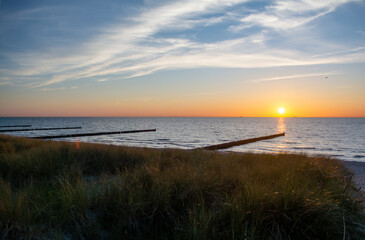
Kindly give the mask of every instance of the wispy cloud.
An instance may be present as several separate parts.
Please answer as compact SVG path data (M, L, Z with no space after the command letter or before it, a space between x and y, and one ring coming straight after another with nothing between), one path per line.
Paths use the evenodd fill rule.
M291 29L308 23L335 10L339 6L345 3L352 2L360 2L360 0L324 0L320 1L308 0L280 0L275 2L271 6L266 7L265 12L254 13L242 18L242 22L249 27L252 26L259 25L265 27L281 30Z
M365 37L365 31L359 30L355 31L359 34L360 34L361 37Z
M61 87L59 88L41 88L42 91L57 91L66 90L66 88L65 87Z
M102 79L97 79L97 82L105 82L110 80L106 78L100 78Z
M250 82L261 83L269 81L275 81L282 80L295 79L313 77L319 77L326 78L329 76L333 75L337 75L342 74L339 72L325 72L321 73L305 74L303 74L287 75L274 77L270 78L266 78L250 80L252 81Z
M265 29L284 30L301 26L333 11L342 4L357 0L331 0L317 1L311 0L289 1L275 1L260 12L245 12L237 23L237 12L232 19L228 10L246 3L249 0L227 0L223 1L211 0L202 1L184 0L156 6L151 9L141 9L140 13L136 16L105 27L103 31L84 42L76 45L64 47L56 47L43 52L35 51L5 55L18 67L4 72L5 76L29 86L41 88L66 81L76 81L82 79L94 79L93 81L102 82L117 77L121 79L143 76L165 69L178 69L207 67L230 68L257 68L279 66L294 66L332 63L365 62L365 47L350 47L338 45L331 47L327 42L321 45L322 51L318 54L287 47L270 45L270 36ZM172 31L179 31L225 23L227 29L236 29L237 33L243 29L254 26L262 27L260 31L236 36L231 36L229 40L217 40L209 43L197 40L189 36L183 37L178 35L166 37L160 33ZM0 80L0 85L9 82Z
M365 47L358 47L356 48L348 49L340 51L333 52L329 52L324 54L315 55L312 57L321 57L332 56L341 55L354 54L365 51Z
M70 90L74 90L79 88L77 86L73 86L71 87L57 87L51 88L53 87L48 87L40 88L41 91L57 91Z
M0 82L0 86L3 85L8 85L12 83L9 81L3 81L5 82Z

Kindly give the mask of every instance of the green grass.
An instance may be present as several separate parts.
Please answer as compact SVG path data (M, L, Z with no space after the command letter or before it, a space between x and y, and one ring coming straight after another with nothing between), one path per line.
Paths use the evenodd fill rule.
M172 149L163 150L112 146L80 143L79 149L75 143L55 142L19 138L0 135L0 238L19 239L251 239L342 239L345 233L345 239L364 239L362 208L353 182L349 178L350 174L339 161L323 157L310 157L303 155L284 154L276 155L244 153L222 153L197 150L188 151Z

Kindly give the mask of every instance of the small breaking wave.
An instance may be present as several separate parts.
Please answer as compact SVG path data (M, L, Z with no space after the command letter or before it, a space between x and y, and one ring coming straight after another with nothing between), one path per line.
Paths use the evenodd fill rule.
M293 149L300 150L313 150L317 148L313 147L293 147Z

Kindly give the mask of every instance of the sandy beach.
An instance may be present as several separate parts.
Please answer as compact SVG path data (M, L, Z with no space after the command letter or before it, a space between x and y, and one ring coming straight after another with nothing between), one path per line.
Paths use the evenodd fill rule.
M361 191L363 196L365 196L365 162L346 161L342 161L346 167L354 173L354 177L353 177L359 188L360 187L361 187Z

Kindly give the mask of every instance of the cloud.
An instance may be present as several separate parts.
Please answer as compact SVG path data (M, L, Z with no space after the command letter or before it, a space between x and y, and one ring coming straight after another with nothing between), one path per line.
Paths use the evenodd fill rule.
M9 81L3 81L5 82L0 82L0 86L3 85L8 85L12 83Z
M103 78L101 79L97 79L97 82L105 82L110 80L111 79Z
M311 0L291 1L275 1L261 12L245 10L239 23L237 20L237 9L234 14L228 11L245 3L249 0L227 0L223 1L213 0L200 1L190 0L183 0L153 7L149 9L141 9L139 14L135 16L105 27L102 32L97 34L86 41L75 45L64 47L55 47L42 52L31 51L5 55L17 66L11 70L6 70L5 75L9 78L28 86L42 88L67 81L75 81L86 79L101 82L111 79L121 79L145 76L164 69L179 69L209 67L228 68L259 68L279 66L291 66L333 63L365 62L365 49L361 47L348 47L319 40L315 41L322 50L319 55L293 47L289 47L278 45L270 45L270 35L265 28L276 30L286 30L301 26L335 10L340 5L351 1L343 0L333 0L315 1ZM257 32L232 36L227 40L219 40L208 43L203 41L198 41L190 36L183 37L176 34L172 37L166 37L160 33L169 31L178 32L183 30L208 27L217 24L226 24L227 29L235 29L237 33L248 27L255 26L263 27Z
M312 56L314 57L321 57L330 56L343 55L354 54L365 51L365 47L357 47L357 48L342 50L343 51L330 52L323 54L317 55Z
M280 0L273 3L275 4L266 7L266 11L261 13L254 13L249 15L241 19L245 27L249 27L257 25L269 28L280 30L285 30L301 26L310 22L320 17L332 12L339 6L345 3L352 2L358 2L361 0L324 0L320 1L310 0Z
M66 90L66 88L65 87L61 87L59 88L41 88L42 91L59 91Z
M365 31L359 30L355 32L359 34L360 34L361 37L365 37Z
M270 81L284 80L291 79L305 78L312 77L320 77L325 78L328 76L342 74L338 72L325 72L323 73L304 74L301 74L289 75L274 77L270 78L266 78L251 80L251 82L260 83Z

